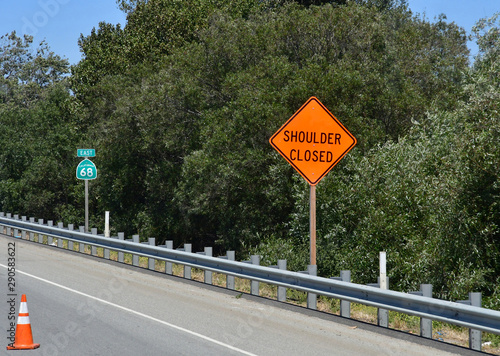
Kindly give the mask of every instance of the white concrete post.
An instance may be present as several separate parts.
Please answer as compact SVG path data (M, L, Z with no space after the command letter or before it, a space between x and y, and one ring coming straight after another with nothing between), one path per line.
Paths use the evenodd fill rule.
M380 256L379 260L380 270L380 289L387 289L387 283L386 276L387 278L386 263L386 252L382 251L379 256Z
M109 220L109 211L105 211L105 228L104 233L105 237L109 238L110 237Z

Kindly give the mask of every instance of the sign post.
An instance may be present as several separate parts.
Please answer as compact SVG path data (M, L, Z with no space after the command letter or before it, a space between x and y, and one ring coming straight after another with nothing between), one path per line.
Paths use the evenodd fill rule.
M97 170L95 164L87 158L82 161L78 164L76 171L76 175L77 179L85 180L85 232L89 232L89 208L88 193L89 189L88 185L88 181L92 180L97 178ZM77 157L95 157L95 149L77 149Z
M316 265L316 185L310 185L310 265Z
M88 201L89 189L88 180L83 181L85 182L85 230L84 230L87 234L89 231L89 199Z
M303 177L310 185L310 241L311 245L310 258L311 265L316 265L316 192L315 187L318 183L357 143L355 138L316 97L311 97L269 140L271 144Z

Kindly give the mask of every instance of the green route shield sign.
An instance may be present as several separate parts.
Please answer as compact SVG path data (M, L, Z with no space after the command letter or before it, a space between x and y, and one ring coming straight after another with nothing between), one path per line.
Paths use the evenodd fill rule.
M97 177L97 171L96 167L94 163L88 159L84 159L86 160L81 161L76 170L76 175L77 179L88 180L96 179Z

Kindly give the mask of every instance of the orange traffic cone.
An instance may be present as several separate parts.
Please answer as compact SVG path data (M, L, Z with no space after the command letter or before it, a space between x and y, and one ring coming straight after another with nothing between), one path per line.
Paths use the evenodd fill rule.
M27 304L26 296L27 295L23 294L21 300L20 308L17 322L15 338L15 342L11 345L7 346L7 350L11 350L34 349L40 347L40 344L34 344L32 334Z

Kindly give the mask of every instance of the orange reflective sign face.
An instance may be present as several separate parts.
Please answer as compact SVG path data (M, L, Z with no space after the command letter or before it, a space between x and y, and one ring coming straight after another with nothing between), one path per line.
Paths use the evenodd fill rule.
M315 185L344 157L347 152L353 148L357 141L354 137L328 110L317 98L311 97L270 139L271 144L311 185Z

